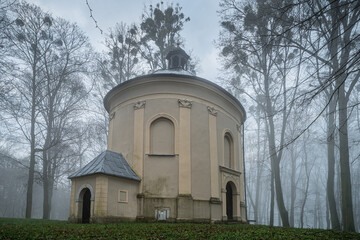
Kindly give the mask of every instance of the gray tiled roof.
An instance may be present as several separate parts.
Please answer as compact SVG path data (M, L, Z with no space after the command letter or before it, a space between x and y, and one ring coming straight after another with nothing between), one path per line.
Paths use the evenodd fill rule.
M134 180L141 181L141 180L131 168L121 153L111 152L113 151L106 150L95 158L85 166L81 169L72 174L68 177L69 179L84 176L100 173Z

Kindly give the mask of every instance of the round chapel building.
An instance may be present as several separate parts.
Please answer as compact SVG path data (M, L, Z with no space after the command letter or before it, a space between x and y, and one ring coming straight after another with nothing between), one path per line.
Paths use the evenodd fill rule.
M197 222L210 222L233 221L246 222L246 211L244 181L243 141L243 124L246 118L245 110L237 99L221 87L207 80L195 76L186 70L189 57L181 48L176 47L167 55L168 69L156 71L151 74L137 77L118 85L107 94L104 100L104 105L110 116L107 150L101 154L83 168L69 176L72 182L70 212L69 222L95 222L144 221Z

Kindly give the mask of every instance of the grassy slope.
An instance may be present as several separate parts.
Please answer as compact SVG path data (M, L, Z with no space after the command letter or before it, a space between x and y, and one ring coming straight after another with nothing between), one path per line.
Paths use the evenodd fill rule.
M184 224L150 223L132 223L110 224L105 225L97 224L69 224L64 221L38 220L34 219L10 219L0 218L0 239L360 239L360 233L349 233L327 230L286 228L255 225L224 225L218 224L214 225L208 224Z

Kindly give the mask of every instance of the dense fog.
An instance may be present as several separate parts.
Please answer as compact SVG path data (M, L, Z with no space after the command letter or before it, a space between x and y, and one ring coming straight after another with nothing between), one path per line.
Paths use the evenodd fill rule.
M219 51L221 76L215 81L239 99L248 114L244 127L244 145L247 218L251 224L256 224L359 231L360 219L360 84L360 1L334 1L320 0L304 1L288 0L250 1L221 0L218 13L220 32L214 44ZM75 23L51 15L35 5L20 1L0 1L0 217L58 219L67 220L69 214L71 182L67 176L82 167L105 149L109 117L103 106L103 99L106 93L116 85L140 75L166 68L166 52L178 44L186 50L186 42L181 33L191 22L191 17L177 4L159 3L145 7L139 22L117 23L103 35L106 51L96 52L84 31ZM196 73L199 65L196 56L191 56L190 71ZM100 30L95 17L88 18ZM95 12L88 3L84 1L84 6Z

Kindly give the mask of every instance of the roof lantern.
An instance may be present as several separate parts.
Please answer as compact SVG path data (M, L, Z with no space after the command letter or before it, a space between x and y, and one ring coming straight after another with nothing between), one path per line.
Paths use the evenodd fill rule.
M183 70L187 70L188 66L188 61L190 57L189 56L183 49L179 47L180 43L178 42L176 47L169 51L166 57L166 58L168 61L168 69L173 70L178 70L182 69Z

